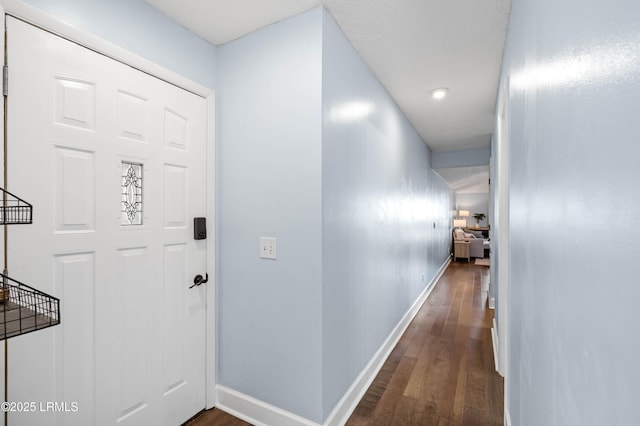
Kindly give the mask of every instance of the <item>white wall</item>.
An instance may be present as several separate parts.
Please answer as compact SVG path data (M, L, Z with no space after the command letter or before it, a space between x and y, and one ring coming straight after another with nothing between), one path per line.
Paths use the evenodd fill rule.
M215 88L216 48L196 35L192 33L143 1L137 0L23 0L28 4L44 11L60 20L113 43L209 88Z
M452 190L430 167L431 153L386 91L353 48L329 14L325 12L323 22L323 173L322 177L323 199L323 410L326 417L442 265L449 254Z
M509 363L506 400L513 425L637 425L640 414L637 386L640 381L640 341L637 328L640 323L638 266L640 247L629 228L640 208L640 175L638 168L640 129L637 116L640 109L640 3L636 1L521 0L513 2L502 79L510 76L509 111L510 144L509 173L510 225L509 278Z
M322 222L321 193L321 119L322 25L320 9L316 9L226 44L219 48L218 91L218 314L219 383L235 390L314 421L322 422L321 395ZM261 236L277 238L277 260L259 259L259 240Z
M489 205L489 193L463 193L457 192L455 195L455 205L458 210L468 210L470 215L470 216L466 218L468 226L475 226L477 220L472 216L476 213L481 213L485 214L485 219L480 222L482 226L487 226L491 221L488 215Z

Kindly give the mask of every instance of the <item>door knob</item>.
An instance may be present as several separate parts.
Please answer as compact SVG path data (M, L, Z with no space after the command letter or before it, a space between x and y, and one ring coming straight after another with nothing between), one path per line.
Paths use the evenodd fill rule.
M200 286L200 285L208 282L208 273L206 273L206 277L204 278L199 274L194 277L193 284L188 288L192 288L196 286Z

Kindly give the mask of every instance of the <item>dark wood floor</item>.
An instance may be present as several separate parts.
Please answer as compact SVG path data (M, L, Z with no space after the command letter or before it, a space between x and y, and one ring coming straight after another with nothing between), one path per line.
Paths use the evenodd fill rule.
M378 425L419 426L483 425L503 425L503 380L495 371L491 335L492 311L487 308L488 267L471 264L454 262L449 267L403 336L347 423L347 426ZM190 422L188 426L249 425L219 410L210 410Z
M237 418L223 411L214 408L203 412L202 413L186 423L182 426L251 426L251 424Z
M348 426L374 425L503 425L503 379L495 372L491 335L492 311L487 308L488 267L471 264L454 262L449 267L403 336L347 423Z

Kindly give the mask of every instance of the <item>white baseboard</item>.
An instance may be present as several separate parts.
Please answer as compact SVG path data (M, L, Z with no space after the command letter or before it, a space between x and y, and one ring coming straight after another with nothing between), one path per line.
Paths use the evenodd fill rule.
M497 326L495 318L493 318L493 325L491 329L492 340L493 346L494 362L496 371L503 377L505 376L500 367L499 350L499 338L497 330ZM511 422L510 415L507 404L506 395L504 395L505 399L504 404L504 426L511 426ZM506 382L505 385L506 388Z
M505 407L504 418L504 425L506 426L510 426L512 425L509 411Z
M221 385L217 385L216 390L217 404L216 408L233 415L256 426L320 426L319 424L297 415L262 401Z
M366 392L404 332L428 297L431 292L451 261L449 256L436 275L428 284L414 303L405 314L335 407L328 417L323 426L341 426L345 424ZM321 426L312 421L247 395L221 385L216 385L216 392L217 408L257 426Z
M491 329L491 332L493 347L494 363L496 371L503 377L505 377L500 368L499 347L499 339L495 317L493 319L493 325Z
M345 424L353 412L375 378L406 329L428 297L431 292L451 261L450 255L438 271L436 275L429 283L414 303L402 318L382 345L374 355L330 414L324 424L324 426L341 426Z
M496 310L495 309L495 298L493 297L489 297L488 305L490 309Z

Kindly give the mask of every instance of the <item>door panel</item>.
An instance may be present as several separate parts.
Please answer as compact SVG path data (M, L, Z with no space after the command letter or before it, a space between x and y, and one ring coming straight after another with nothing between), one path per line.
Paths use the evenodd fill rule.
M194 275L206 273L206 243L193 240L190 217L206 216L205 156L206 102L202 98L13 18L7 18L9 79L8 132L8 188L34 204L34 224L9 231L9 272L16 278L61 298L61 325L9 341L9 395L11 401L78 402L78 410L11 414L11 424L108 425L175 425L183 422L205 407L205 337L206 285L188 289Z
M54 154L55 167L54 176L56 193L53 198L55 217L54 232L60 233L95 230L95 196L94 167L94 153L80 150L61 147L54 147Z
M65 370L57 372L58 387L65 396L78 403L83 409L77 413L76 424L92 424L93 384L86 372L94 369L94 360L92 351L85 351L85 342L92 340L94 330L93 309L86 308L87 302L93 308L95 301L94 295L95 281L95 257L93 252L86 253L61 254L54 257L54 290L65 302L65 321L76 325L72 331L62 332L61 345L64 349L62 364ZM13 367L15 360L10 360L10 366ZM11 389L10 393L17 392L17 389ZM42 352L46 352L47 348L43 348Z

